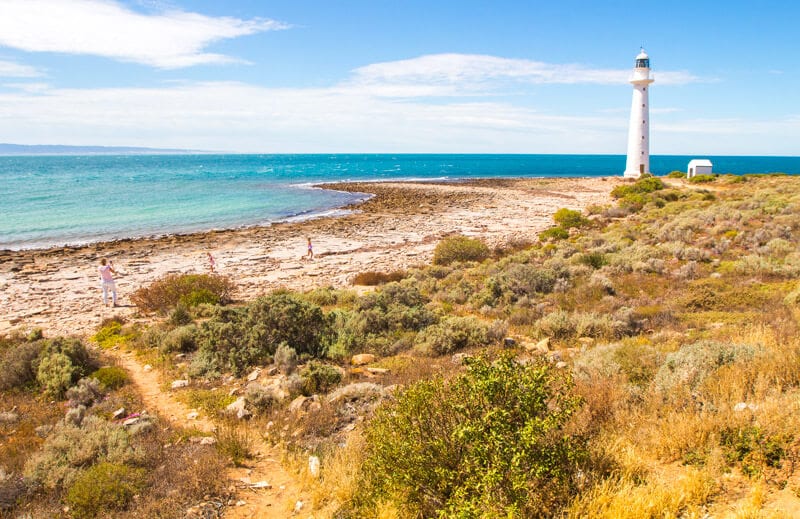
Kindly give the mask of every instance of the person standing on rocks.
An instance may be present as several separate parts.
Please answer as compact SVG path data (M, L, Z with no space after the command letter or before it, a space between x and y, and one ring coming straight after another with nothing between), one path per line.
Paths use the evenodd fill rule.
M313 260L314 256L312 244L311 239L309 236L307 239L307 253L306 258L310 260Z
M110 290L112 294L112 303L115 308L117 305L117 294L115 281L113 277L116 272L113 267L113 263L104 258L100 260L100 265L98 268L100 274L104 307L108 305L108 291Z
M212 274L215 273L216 263L214 258L211 253L212 252L207 252L207 257L209 269Z

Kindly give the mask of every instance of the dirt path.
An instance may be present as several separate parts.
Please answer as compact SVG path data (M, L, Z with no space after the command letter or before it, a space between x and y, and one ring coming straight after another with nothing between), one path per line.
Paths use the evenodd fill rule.
M231 468L226 475L236 489L236 495L233 499L234 504L225 509L223 517L227 519L248 519L302 517L310 517L311 512L308 499L299 483L280 463L281 453L277 448L266 445L261 434L247 423L243 423L243 427L250 427L250 436L254 441L254 457L246 461L244 466ZM133 352L111 352L131 376L131 381L141 396L146 407L168 421L174 426L196 429L212 435L215 427L212 420L201 413L193 417L197 410L191 409L175 398L174 393L162 390L162 381L157 370L147 369L137 360ZM303 503L299 511L295 512L298 502Z

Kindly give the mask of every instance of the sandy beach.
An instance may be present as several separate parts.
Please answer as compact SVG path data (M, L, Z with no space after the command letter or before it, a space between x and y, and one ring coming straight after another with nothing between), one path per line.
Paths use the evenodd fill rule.
M281 287L304 291L319 286L346 287L357 273L368 271L392 271L429 263L436 243L447 234L460 233L483 239L492 247L513 240L535 240L538 232L552 225L552 214L561 206L579 210L591 205L610 203L609 191L622 180L618 178L492 179L445 183L411 182L335 184L324 188L375 194L369 201L349 208L349 215L242 229L99 243L84 246L22 251L0 251L0 334L40 327L50 336L61 334L90 335L104 318L119 314L132 319L139 318L129 296L133 291L168 273L208 273L207 251L215 257L217 272L230 277L237 285L236 299L247 300ZM103 307L97 268L101 257L114 261L120 307ZM312 239L315 255L314 261L305 260L307 236Z

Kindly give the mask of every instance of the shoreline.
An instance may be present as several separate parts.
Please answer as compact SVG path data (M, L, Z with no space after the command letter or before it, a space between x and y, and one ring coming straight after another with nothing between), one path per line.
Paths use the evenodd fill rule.
M238 285L234 298L246 301L280 287L302 291L321 286L347 287L355 273L373 270L386 272L430 263L436 243L447 234L460 233L480 238L492 246L515 240L534 240L537 233L552 224L552 214L559 208L583 209L590 205L610 203L609 191L622 180L616 177L537 178L472 179L464 181L360 182L321 184L314 187L374 195L364 201L338 209L353 211L341 216L326 216L260 226L143 238L127 238L78 246L0 251L0 306L6 310L0 316L0 334L42 328L47 336L91 334L103 318L119 315L132 320L136 312L128 297L137 289L168 273L208 273L206 251L215 255L218 273L228 276ZM103 307L96 267L103 256L113 260L118 271L117 284L121 307ZM306 237L312 237L316 259L305 261Z

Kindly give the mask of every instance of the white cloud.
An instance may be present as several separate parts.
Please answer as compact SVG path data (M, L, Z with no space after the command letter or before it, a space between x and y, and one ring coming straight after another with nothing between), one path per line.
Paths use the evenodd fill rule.
M40 71L33 67L16 63L11 61L6 61L0 60L0 77L29 78L43 75Z
M603 84L610 85L627 83L631 73L631 69L599 69L576 64L555 64L530 60L504 58L486 55L454 54L435 54L409 59L373 64L356 69L348 87L357 87L373 95L392 97L447 96L481 93L494 89L499 84L510 82L533 84ZM663 84L684 84L700 81L688 72L675 72L667 71L658 73L657 80Z
M262 19L243 20L230 17L212 17L176 10L172 10L153 15L137 13L116 2L109 0L1 0L0 5L0 45L31 52L49 52L96 55L124 61L135 62L162 68L179 68L202 64L214 64L236 62L237 58L203 51L206 47L217 41L273 30L286 29L287 25L272 20Z
M172 85L166 88L74 89L53 89L37 96L19 92L0 93L0 119L8 123L0 126L0 142L123 145L152 146L235 151L289 152L379 151L396 152L470 151L525 152L546 151L599 152L624 146L627 121L615 118L547 116L506 103L470 103L430 104L365 96L358 90L349 92L341 88L319 89L276 89L231 82L211 82L196 84ZM572 133L583 135L585 142L578 138L564 138Z

